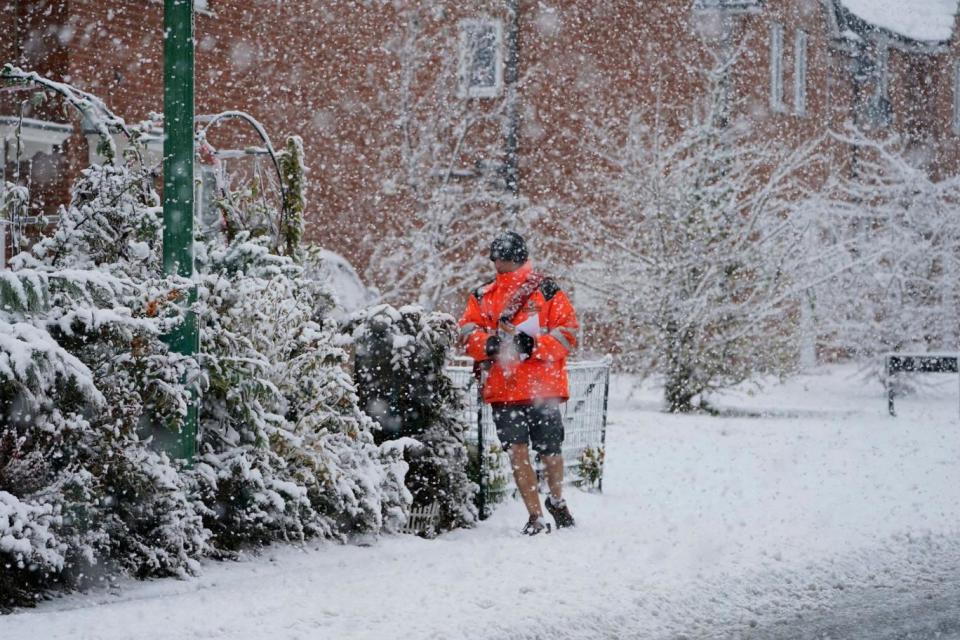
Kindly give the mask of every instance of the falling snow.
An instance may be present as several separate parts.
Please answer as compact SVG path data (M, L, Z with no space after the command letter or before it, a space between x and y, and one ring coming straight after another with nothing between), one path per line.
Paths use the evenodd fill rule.
M174 2L0 0L6 28L0 42L0 139L0 638L570 638L960 638L960 451L956 442L960 279L960 0L403 0L356 2L189 0ZM536 510L516 497L507 452L494 437L478 444L472 400L485 380L482 362L471 370L458 333L496 355L499 343L453 321L495 275L489 243L501 229L524 235L544 303L563 290L580 325L570 361L585 360L601 374L574 391L562 414L569 444L588 420L598 435L578 461L567 455L565 493L577 527L528 538L518 531ZM544 377L561 370L547 325L510 339L502 354ZM184 73L191 57L164 60L178 43L193 47L194 107L165 91L165 62ZM890 373L887 355L932 355L942 371ZM164 10L193 6L193 36L164 24ZM195 146L163 134L195 117ZM514 323L488 317L502 341Z

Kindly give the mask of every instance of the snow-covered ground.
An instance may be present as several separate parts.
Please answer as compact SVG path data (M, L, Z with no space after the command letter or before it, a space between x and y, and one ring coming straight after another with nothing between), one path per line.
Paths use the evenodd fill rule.
M960 413L956 377L940 376L918 397L898 401L899 418L887 417L883 392L848 367L829 367L751 395L747 389L715 399L731 412L728 418L660 414L654 391L628 395L625 380L612 388L604 494L569 491L578 528L528 539L516 533L526 518L518 501L503 505L476 529L455 532L431 541L410 537L385 538L368 547L311 544L304 548L276 547L240 562L209 563L201 577L184 581L119 582L113 590L67 596L0 619L0 638L35 639L219 638L242 639L584 638L769 637L821 615L851 596L894 602L921 600L957 590L960 567ZM960 616L960 598L947 601Z

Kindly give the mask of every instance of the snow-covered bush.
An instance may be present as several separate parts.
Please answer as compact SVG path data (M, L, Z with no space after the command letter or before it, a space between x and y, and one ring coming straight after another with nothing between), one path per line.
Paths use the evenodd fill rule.
M24 502L6 491L0 491L0 570L0 611L19 601L26 601L33 589L61 571L66 563L67 546L52 530L63 522L59 510L59 505ZM4 450L0 448L0 464L3 463Z
M414 506L421 508L437 502L440 508L438 531L472 525L477 518L473 502L476 486L467 477L467 450L464 442L465 426L461 423L462 397L444 369L457 334L455 320L447 314L426 312L415 306L396 308L386 305L378 305L355 314L345 326L355 344L355 378L363 407L380 425L376 438L382 442L402 438L415 440L404 447L405 457L410 466L405 483L413 495Z
M598 485L602 478L602 474L605 455L605 449L602 447L593 448L588 446L583 450L578 461L577 468L577 478L574 482L579 486L584 487L593 488Z
M413 499L403 483L408 466L396 446L378 447L373 438L374 423L360 408L338 328L324 316L333 304L323 284L307 277L297 261L304 203L302 147L294 140L283 155L285 216L255 197L230 197L224 236L197 237L197 275L191 281L161 275L162 210L150 177L139 162L93 166L82 173L53 233L11 260L11 269L0 273L0 599L0 608L29 602L49 587L82 585L118 572L144 577L194 572L203 556L225 554L243 544L321 535L345 540L353 535L400 531ZM171 460L157 445L179 431L194 397L199 398L200 447L193 465ZM163 339L183 318L194 287L202 353L189 358L170 351Z
M279 156L281 185L269 185L256 176L250 184L226 190L215 204L223 212L224 234L208 228L198 244L198 310L202 348L199 356L206 384L200 408L201 444L196 473L201 497L208 510L205 519L218 547L229 550L243 544L321 535L343 539L354 535L397 531L404 524L411 499L402 482L407 467L396 450L378 448L372 439L373 421L360 410L353 382L344 368L348 354L336 343L341 338L329 316L334 304L328 287L313 277L319 270L301 260L314 254L301 248L305 202L305 171L302 141L292 136ZM279 207L256 195L265 188L283 192Z
M244 542L302 538L315 535L346 537L354 534L396 531L404 523L410 499L402 483L405 465L392 450L379 450L372 438L373 423L360 409L351 378L343 368L347 353L335 343L338 332L322 316L333 305L324 287L304 277L302 268L289 257L270 254L266 238L252 239L243 232L225 246L215 240L205 243L200 262L199 314L201 321L202 364L208 384L202 399L200 420L203 437L196 471L209 512L207 521L219 544L230 549Z

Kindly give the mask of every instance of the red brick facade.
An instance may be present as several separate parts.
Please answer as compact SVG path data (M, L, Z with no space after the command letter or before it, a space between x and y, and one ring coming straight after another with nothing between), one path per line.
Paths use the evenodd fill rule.
M694 0L555 0L549 3L517 0L519 87L517 92L519 192L535 203L575 203L580 195L577 174L592 161L580 144L586 120L621 115L628 109L662 109L678 124L689 114L703 85L695 70L710 63L709 47L728 46L742 50L733 75L733 104L753 119L759 136L774 136L789 144L862 119L864 96L876 95L875 80L859 80L848 36L838 32L834 0L780 0L724 2ZM279 144L281 136L296 132L304 137L310 169L308 238L337 249L362 266L373 242L383 237L390 225L371 209L371 195L381 190L384 177L375 172L391 117L380 99L395 63L384 44L402 27L401 10L416 3L290 1L264 4L237 0L210 0L196 18L197 114L240 108L260 119ZM16 26L0 43L4 60L69 82L103 97L114 111L132 123L162 109L162 3L154 0L0 0L2 15ZM877 30L864 36L870 56L885 45L890 129L905 134L936 175L953 174L960 165L958 139L954 123L958 37L947 43L914 43ZM472 0L460 3L436 3L436 9L425 12L435 26L477 16L497 18L509 27L511 2ZM783 98L779 109L771 105L771 42L774 25L780 25ZM796 51L806 50L805 109L795 105ZM736 5L733 11L697 7L718 4ZM3 97L2 112L13 109L9 97ZM455 43L437 56L456 55ZM850 161L841 152L837 170Z

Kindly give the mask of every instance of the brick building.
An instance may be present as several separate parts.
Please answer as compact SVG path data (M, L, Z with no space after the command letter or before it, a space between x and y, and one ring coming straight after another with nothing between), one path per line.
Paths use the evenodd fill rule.
M935 175L953 175L960 165L960 50L955 25L956 6L948 0L917 0L909 9L880 12L878 0L599 0L416 2L298 0L266 4L237 0L196 0L197 114L240 108L262 121L275 139L292 132L303 136L311 171L307 237L346 254L362 268L373 244L390 232L390 216L403 216L402 205L383 207L384 145L396 136L391 98L400 63L392 47L415 8L431 30L452 33L424 58L427 72L453 74L454 99L505 108L504 125L477 131L494 144L478 145L485 157L461 157L465 180L485 166L504 178L501 184L537 204L576 203L581 196L577 175L592 161L580 144L588 120L621 115L628 109L662 109L678 127L696 108L704 69L717 51L739 51L731 86L733 108L752 118L758 135L794 143L853 122L875 132L896 131L907 138L918 159ZM162 110L162 3L156 0L0 0L6 27L0 40L0 59L96 93L130 123ZM0 93L0 117L9 180L13 121L23 108L28 120L25 138L39 195L35 207L51 210L74 172L89 156L81 125L71 128L58 109L24 106L22 94ZM850 171L856 162L841 149L832 170ZM562 233L562 219L551 232Z

